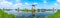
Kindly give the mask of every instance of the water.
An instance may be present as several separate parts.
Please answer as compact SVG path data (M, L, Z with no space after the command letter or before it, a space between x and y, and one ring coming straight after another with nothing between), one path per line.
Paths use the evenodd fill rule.
M26 13L28 12L20 12L18 15L19 18L22 17L33 18L32 15L32 13L30 12ZM35 16L38 18L42 16L44 17L50 14L53 14L53 12L35 12Z
M18 18L34 18L32 16L32 12L18 12L14 10L10 11L6 11L8 12L6 13L13 14ZM34 13L36 18L45 18L45 16L55 13L51 11L52 12L36 12Z

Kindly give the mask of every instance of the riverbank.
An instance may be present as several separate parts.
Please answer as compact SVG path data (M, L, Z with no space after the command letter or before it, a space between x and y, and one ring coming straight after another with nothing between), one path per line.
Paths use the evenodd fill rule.
M47 18L60 18L60 11L59 9L56 13L51 15L47 16Z
M16 18L15 15L6 13L7 12L3 12L5 11L0 9L0 18Z

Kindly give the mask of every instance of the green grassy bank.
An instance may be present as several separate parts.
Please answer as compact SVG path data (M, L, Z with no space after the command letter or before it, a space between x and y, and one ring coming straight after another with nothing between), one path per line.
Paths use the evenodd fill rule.
M60 18L60 11L59 9L56 13L46 17L47 18Z
M9 14L0 9L0 18L16 18L13 14Z

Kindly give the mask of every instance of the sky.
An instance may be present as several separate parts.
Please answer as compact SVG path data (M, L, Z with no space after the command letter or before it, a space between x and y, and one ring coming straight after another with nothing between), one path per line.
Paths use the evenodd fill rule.
M20 8L24 8L31 9L33 7L30 5L34 4L35 5L35 9L39 9L37 8L42 9L50 9L55 8L56 9L60 9L60 0L0 0L0 8L3 9L1 8L13 9Z

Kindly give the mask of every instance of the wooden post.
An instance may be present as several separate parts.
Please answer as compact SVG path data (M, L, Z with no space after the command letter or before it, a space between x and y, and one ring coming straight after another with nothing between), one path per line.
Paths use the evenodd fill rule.
M54 9L53 7L53 11L54 13Z
M19 8L17 10L19 13Z

